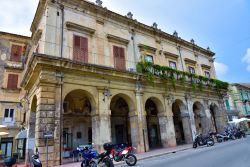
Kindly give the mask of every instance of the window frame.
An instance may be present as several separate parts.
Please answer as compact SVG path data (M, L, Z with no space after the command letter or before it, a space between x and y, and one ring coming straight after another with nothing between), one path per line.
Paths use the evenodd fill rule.
M188 66L188 72L192 74L196 74L196 72L195 67L191 66ZM193 69L193 73L192 70L191 69Z
M4 111L3 115L3 119L5 122L5 118L11 118L11 122L13 122L15 117L15 109L13 108L5 108ZM6 110L8 112L6 117ZM11 113L12 110L12 114ZM10 116L12 115L12 117Z
M210 71L205 70L204 73L205 77L210 78L211 78L211 76ZM208 75L207 76L207 74L208 74Z
M144 60L147 62L151 62L150 63L154 64L154 59L153 55L147 54L144 56ZM151 60L153 61L148 61L147 57L151 57Z
M177 63L174 61L169 60L169 67L173 69L177 70ZM172 68L171 64L174 64L175 66L175 68Z

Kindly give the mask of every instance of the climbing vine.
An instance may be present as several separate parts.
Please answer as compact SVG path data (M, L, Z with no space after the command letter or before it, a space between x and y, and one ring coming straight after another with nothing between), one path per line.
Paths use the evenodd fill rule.
M198 88L201 90L206 86L210 88L215 88L218 90L222 90L220 89L227 90L228 88L229 83L215 79L211 79L204 76L201 76L187 72L180 71L164 66L157 65L149 62L143 61L144 62L139 62L137 65L137 72L145 74L145 75L150 82L153 82L155 76L159 77L164 80L169 80L172 84L175 90L176 82L178 81L182 84L189 81L192 87L194 91Z

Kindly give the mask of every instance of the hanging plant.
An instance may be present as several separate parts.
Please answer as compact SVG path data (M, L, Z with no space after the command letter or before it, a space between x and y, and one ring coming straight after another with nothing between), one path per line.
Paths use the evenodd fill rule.
M198 86L201 90L204 86L205 85L209 87L210 88L214 88L217 90L222 90L220 89L226 90L228 89L228 85L230 85L226 82L223 82L219 80L214 79L210 79L206 77L202 76L198 76L198 75L187 72L180 71L164 66L156 65L152 63L144 61L138 63L136 67L137 71L137 72L145 74L146 77L150 82L154 83L154 77L155 75L159 77L164 80L170 80L175 90L177 80L179 80L183 85L187 78L190 80L192 88L194 89Z

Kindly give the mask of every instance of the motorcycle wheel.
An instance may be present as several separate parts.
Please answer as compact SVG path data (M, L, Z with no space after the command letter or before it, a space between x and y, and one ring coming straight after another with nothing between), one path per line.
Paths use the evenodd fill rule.
M87 163L86 165L86 160L83 158L81 163L81 167L88 167Z
M214 140L212 139L207 142L207 146L213 146L214 144Z
M133 166L137 163L137 159L135 155L133 154L129 154L126 156L126 160L125 161L128 166Z
M224 140L221 138L217 138L217 142L220 143Z
M246 134L244 133L242 134L243 138L246 138Z
M195 141L193 144L193 148L197 148L197 143Z
M109 158L105 158L103 161L104 166L107 167L114 167L113 161Z
M97 162L92 161L89 163L89 167L96 167L99 166L95 163Z

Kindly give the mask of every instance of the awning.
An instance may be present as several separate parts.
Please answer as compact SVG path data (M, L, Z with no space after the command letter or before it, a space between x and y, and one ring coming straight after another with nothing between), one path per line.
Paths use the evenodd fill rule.
M8 131L8 130L5 125L0 125L0 136L4 136L9 134Z
M26 139L27 137L27 129L21 131L16 135L15 139L19 140L20 139Z

